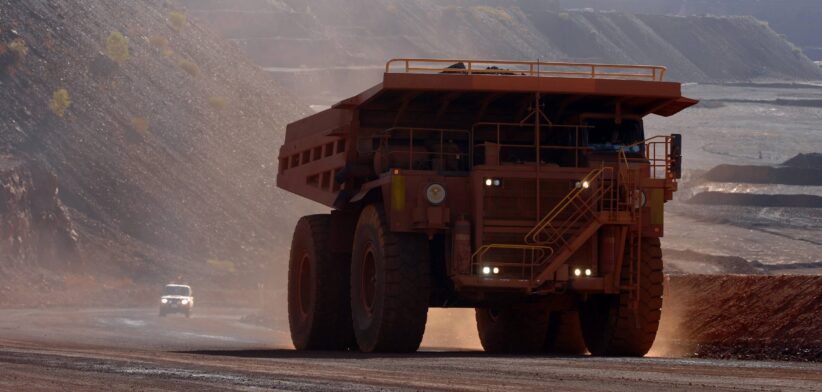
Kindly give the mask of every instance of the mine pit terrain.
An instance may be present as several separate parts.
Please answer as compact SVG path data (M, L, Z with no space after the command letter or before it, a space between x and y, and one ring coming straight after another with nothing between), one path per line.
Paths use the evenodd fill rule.
M114 390L150 389L179 390L250 390L255 388L294 390L526 390L552 388L567 390L621 391L692 390L696 389L812 391L822 389L822 335L817 327L822 320L821 277L801 277L687 276L669 278L661 330L649 356L642 359L540 356L497 356L479 352L477 336L469 337L474 311L433 311L420 353L400 355L335 352L296 352L291 349L287 326L278 322L264 327L247 321L252 308L207 307L196 311L191 319L173 316L158 318L154 307L72 309L6 309L0 319L0 390L71 388L78 391L97 390L102 383ZM770 298L754 300L765 290Z
M294 1L185 1L190 19L178 26L174 15L186 8L170 2L124 2L81 0L0 0L0 367L0 390L157 390L421 390L556 389L567 390L822 390L822 228L821 89L820 83L723 82L722 67L713 67L710 54L693 65L685 48L673 44L687 24L666 25L667 17L549 11L531 14L514 7L438 6L432 2L384 2L384 9L359 0L345 16ZM688 84L685 93L704 102L673 121L653 117L646 125L650 135L675 132L684 134L686 175L676 199L666 207L664 247L666 282L660 332L649 356L642 359L540 356L493 356L481 352L472 309L431 310L421 353L405 355L367 355L358 353L294 352L285 315L285 269L291 232L298 216L321 210L275 188L276 157L285 124L369 84L380 75L380 62L396 55L391 48L414 41L413 54L435 55L480 53L493 57L535 57L539 52L586 60L586 44L602 44L610 25L618 26L623 47L635 30L653 27L652 39L672 55L672 73L709 84ZM726 45L757 41L764 47L725 60L734 65L744 64L745 77L816 79L822 72L794 54L785 40L753 19L697 18L695 23L715 24L727 41L714 45L714 35L696 36L716 54ZM177 278L193 284L198 305L191 319L157 316L159 287ZM348 23L367 11L378 16L420 14L439 29L460 35L444 49L433 33L416 25L370 25L358 30ZM550 31L528 30L547 21L591 28L591 37L581 36L578 43L550 43L543 39ZM119 63L109 58L106 41L116 31L129 38L129 59ZM656 61L651 53L634 48L626 52L607 50L606 60ZM71 103L60 116L51 104L60 88L69 92ZM311 49L282 57L281 52L306 45L328 55L320 60ZM780 52L763 65L756 62L760 50ZM493 37L481 48L471 47L479 24L478 36ZM338 16L347 22L321 30L320 25Z

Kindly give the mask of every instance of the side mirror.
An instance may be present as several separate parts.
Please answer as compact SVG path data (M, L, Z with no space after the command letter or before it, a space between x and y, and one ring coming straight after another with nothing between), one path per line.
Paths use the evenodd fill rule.
M678 179L682 178L682 138L681 134L672 134L671 137L670 151L671 169L671 173L674 178Z

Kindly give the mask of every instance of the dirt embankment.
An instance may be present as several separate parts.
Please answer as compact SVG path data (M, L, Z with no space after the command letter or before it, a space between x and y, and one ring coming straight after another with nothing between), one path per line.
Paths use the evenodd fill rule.
M775 359L813 361L822 361L822 276L744 276L740 275L724 276L686 275L670 277L666 289L662 320L654 354L747 359Z
M159 285L179 276L200 286L217 279L222 285L256 285L271 277L271 267L284 265L278 257L289 241L287 230L300 208L275 187L276 157L285 124L308 111L296 98L287 94L262 71L247 60L239 49L198 25L172 2L76 0L0 0L0 149L27 167L41 168L59 192L54 194L77 233L77 241L86 269L74 271L81 282L107 275L109 282L132 280L138 284ZM46 269L28 278L10 279L22 289L36 280L63 280L65 270L50 276ZM43 255L1 263L10 269L21 264L47 265L51 261ZM0 221L11 225L12 215L1 214ZM27 189L28 194L40 194L37 190Z
M810 153L808 154L799 154L777 166L734 165L726 164L719 165L709 170L697 178L695 186L705 183L779 185L811 187L822 186L822 153ZM686 202L701 205L727 205L765 207L807 208L822 208L822 197L810 194L764 194L737 192L704 191L697 193Z
M808 154L799 154L778 166L745 166L724 164L714 167L702 176L707 181L764 184L775 184L796 185L815 186L822 185L822 153L810 153Z

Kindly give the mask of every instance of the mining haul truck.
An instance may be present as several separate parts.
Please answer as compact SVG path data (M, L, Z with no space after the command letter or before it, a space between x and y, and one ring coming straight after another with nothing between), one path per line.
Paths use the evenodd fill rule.
M650 349L657 331L662 303L663 279L660 238L663 234L663 207L676 190L681 171L681 137L677 134L649 137L644 133L643 118L650 114L669 117L698 102L682 96L680 83L664 81L665 67L541 62L398 59L387 63L381 84L289 125L279 155L278 187L330 207L331 213L302 217L293 234L288 276L288 310L292 342L298 350L359 350L365 352L410 352L419 349L430 307L475 308L477 327L484 350L499 353L586 353L594 355L643 356Z

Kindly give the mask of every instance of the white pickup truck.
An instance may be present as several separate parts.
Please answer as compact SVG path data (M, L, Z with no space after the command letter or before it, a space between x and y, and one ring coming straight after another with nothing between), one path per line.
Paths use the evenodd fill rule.
M170 313L184 313L187 318L189 318L194 305L194 296L193 298L191 287L187 285L169 284L164 287L162 296L160 302L159 316L164 317Z

